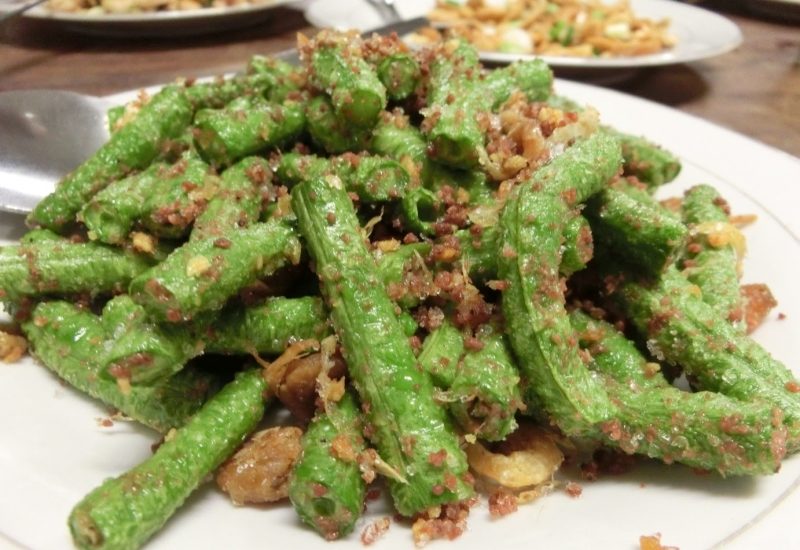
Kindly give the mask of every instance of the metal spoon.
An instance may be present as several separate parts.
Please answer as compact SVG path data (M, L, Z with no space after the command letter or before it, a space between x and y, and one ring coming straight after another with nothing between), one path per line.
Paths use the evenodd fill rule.
M2 12L0 10L0 23L6 20L10 19L27 11L47 1L48 0L30 0L22 3L12 2L1 7L4 9L8 9L8 11Z
M0 93L0 210L23 213L30 212L37 202L52 191L56 182L93 154L108 138L106 111L112 104L104 99L61 90L29 90L25 91L12 91Z
M56 182L91 156L109 137L105 113L114 103L106 99L60 90L0 91L0 211L27 213L43 198L53 190ZM368 31L364 35L397 33L402 35L428 23L423 17L393 22L382 27ZM275 57L291 63L299 63L297 49L292 49L277 53Z

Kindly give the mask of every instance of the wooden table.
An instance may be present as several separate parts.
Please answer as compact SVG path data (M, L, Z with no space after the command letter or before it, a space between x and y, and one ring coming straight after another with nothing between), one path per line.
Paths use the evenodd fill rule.
M275 9L271 21L250 28L216 35L177 39L106 39L70 34L48 24L20 18L0 28L0 90L32 88L59 88L94 94L106 94L168 81L177 76L202 76L238 70L251 54L275 52L293 46L296 33L313 31L297 10ZM743 133L800 157L800 25L755 17L723 0L712 0L699 4L721 12L739 24L744 36L744 43L737 51L705 61L646 70L612 87L680 109Z

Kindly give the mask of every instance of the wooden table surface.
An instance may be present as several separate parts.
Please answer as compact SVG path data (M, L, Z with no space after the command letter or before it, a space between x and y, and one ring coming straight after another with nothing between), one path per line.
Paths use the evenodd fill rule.
M93 94L107 94L169 81L177 76L204 76L238 70L251 54L276 52L293 46L297 31L312 32L300 12L286 8L276 8L270 20L253 27L215 35L172 39L108 39L71 34L50 24L19 18L0 27L0 90L35 88L58 88ZM612 84L614 88L688 112L745 134L800 157L800 25L755 16L725 0L711 0L699 4L724 14L740 25L744 38L742 46L734 52L700 62L650 69L638 73L625 81Z

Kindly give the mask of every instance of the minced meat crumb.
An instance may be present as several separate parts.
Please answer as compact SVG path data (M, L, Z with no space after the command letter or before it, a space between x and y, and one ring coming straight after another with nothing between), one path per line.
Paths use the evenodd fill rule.
M415 545L420 547L435 539L443 539L454 540L466 530L469 511L475 500L444 504L436 517L418 517L412 526L412 534Z
M491 517L496 518L502 517L510 514L518 510L518 501L516 495L502 491L498 491L491 494L489 498L489 509Z
M578 498L582 493L582 487L580 484L573 482L568 482L565 487L565 491L570 497L574 498Z
M746 284L741 286L741 293L743 304L744 319L746 324L747 332L751 333L761 324L772 309L777 306L777 302L767 285L763 284Z

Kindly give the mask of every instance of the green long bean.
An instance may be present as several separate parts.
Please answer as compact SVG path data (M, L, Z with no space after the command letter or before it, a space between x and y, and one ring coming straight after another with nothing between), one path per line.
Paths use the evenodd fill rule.
M314 260L323 293L331 310L331 318L341 343L351 378L368 412L366 416L371 436L382 458L397 474L388 480L397 512L409 516L440 504L462 500L471 495L472 489L465 479L467 471L466 459L442 409L435 403L430 379L417 368L413 353L394 312L394 306L382 288L375 264L363 242L356 214L341 181L334 177L307 180L293 189L292 204L299 226ZM441 456L441 460L432 460L432 455Z
M194 490L227 458L231 455L257 425L264 413L266 384L259 370L250 370L241 373L210 400L188 422L158 448L152 456L122 476L107 480L78 503L70 514L69 524L75 545L82 549L137 549L159 529Z

